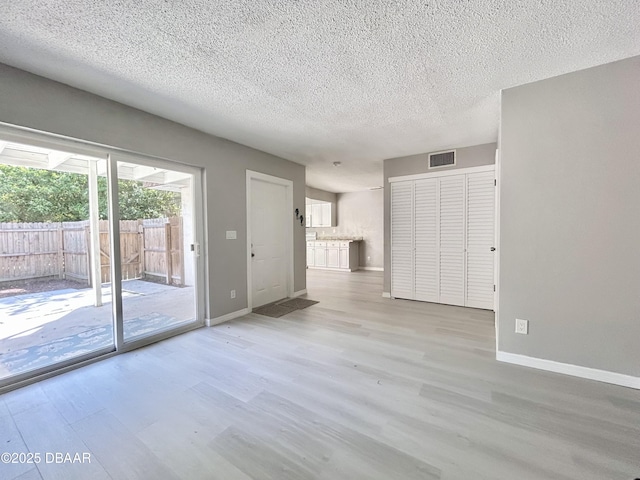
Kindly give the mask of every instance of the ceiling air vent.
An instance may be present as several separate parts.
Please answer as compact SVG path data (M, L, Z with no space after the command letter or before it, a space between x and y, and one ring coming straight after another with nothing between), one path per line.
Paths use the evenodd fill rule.
M429 154L429 169L434 168L449 166L455 165L455 150L450 150L452 151L441 152Z

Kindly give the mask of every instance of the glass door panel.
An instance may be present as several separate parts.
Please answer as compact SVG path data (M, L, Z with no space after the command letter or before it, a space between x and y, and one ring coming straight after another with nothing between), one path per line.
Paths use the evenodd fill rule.
M118 161L118 197L121 261L124 342L131 341L197 322L196 295L196 270L191 246L194 242L194 174L125 161Z
M0 151L0 386L106 350L115 350L110 293L104 281L101 229L107 224L106 163L104 159L28 145L8 142Z

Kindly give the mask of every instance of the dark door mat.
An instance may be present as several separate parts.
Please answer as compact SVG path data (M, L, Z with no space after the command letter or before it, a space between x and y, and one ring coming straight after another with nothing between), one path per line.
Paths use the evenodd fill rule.
M275 304L269 304L253 310L253 314L254 313L275 318L278 318L282 316L297 310L296 308L283 306Z
M297 298L292 298L294 299L286 300L278 305L289 307L289 306L299 310L299 309L303 309L318 303L319 302L307 299Z
M269 304L253 309L253 313L271 317L274 318L278 318L294 311L304 309L319 302L305 299L293 298L295 299L283 300L275 303Z

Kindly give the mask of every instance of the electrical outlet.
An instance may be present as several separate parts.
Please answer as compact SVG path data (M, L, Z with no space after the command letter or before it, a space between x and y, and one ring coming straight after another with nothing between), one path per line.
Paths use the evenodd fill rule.
M231 290L230 294L230 298L232 299L236 298L236 290L234 289L235 290Z
M528 333L528 320L518 319L516 319L515 324L515 333L527 335Z

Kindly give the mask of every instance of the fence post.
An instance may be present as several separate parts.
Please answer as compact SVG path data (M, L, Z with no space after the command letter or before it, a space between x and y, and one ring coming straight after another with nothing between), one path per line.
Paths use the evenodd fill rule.
M87 278L87 282L90 287L92 283L91 280L92 265L91 267L91 257L89 253L91 243L90 228L88 224L85 228L85 252L86 258Z
M109 220L99 220L100 242L99 254L100 258L100 265L101 283L110 283L111 279L110 260L110 251ZM106 264L101 262L106 261Z
M143 219L138 220L139 256L139 278L145 278L145 239Z
M172 264L171 241L171 225L168 219L165 225L165 242L166 264L166 281L167 285L171 285L172 281Z
M62 223L58 223L58 259L59 279L65 279L64 262L64 234L63 227Z

